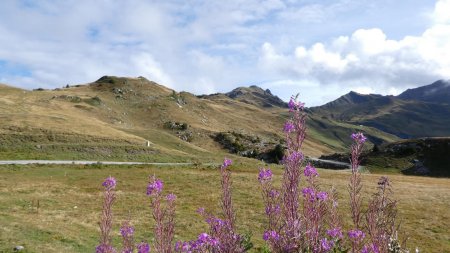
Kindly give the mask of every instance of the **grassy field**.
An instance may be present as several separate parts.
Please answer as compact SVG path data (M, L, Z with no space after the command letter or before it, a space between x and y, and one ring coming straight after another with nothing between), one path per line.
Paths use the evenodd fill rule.
M115 233L116 245L119 245L118 226L128 215L136 227L136 240L152 240L152 222L148 199L145 194L147 177L154 174L165 182L165 193L174 192L177 196L177 213L176 240L185 240L192 239L207 228L201 217L194 212L199 206L216 213L220 211L220 183L217 168L209 167L107 166L103 165L77 166L40 166L0 166L0 252L11 252L14 246L23 245L27 252L92 252L98 240L98 225L101 209L102 190L101 183L109 175L117 177L117 201L114 207ZM450 203L450 179L442 179L391 175L396 198L399 200L400 216L403 229L409 237L408 246L413 249L417 246L424 252L450 252ZM252 231L253 235L252 240L255 245L255 251L263 245L262 236L265 220L263 214L264 210L257 180L257 168L263 164L251 164L245 160L241 160L232 165L234 186L233 199L237 210L238 228L240 232ZM348 181L349 173L344 171L319 170L322 188L326 189L335 184L340 194L340 210L348 223L349 219L346 185ZM365 203L374 191L379 174L363 174ZM275 167L275 180L279 182L282 171L281 167Z

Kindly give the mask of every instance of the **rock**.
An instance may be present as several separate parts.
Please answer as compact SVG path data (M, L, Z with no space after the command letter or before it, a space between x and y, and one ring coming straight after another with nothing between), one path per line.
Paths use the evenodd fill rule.
M23 251L25 249L24 246L18 245L19 246L15 246L13 250L15 252Z

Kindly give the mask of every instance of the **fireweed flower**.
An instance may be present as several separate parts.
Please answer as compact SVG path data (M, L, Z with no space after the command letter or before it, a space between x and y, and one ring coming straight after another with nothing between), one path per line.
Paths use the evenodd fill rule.
M302 193L305 198L307 197L314 198L315 194L315 193L314 189L310 188L311 187L307 187L302 189Z
M266 214L268 215L272 213L279 214L281 211L281 209L279 205L274 205L276 206L267 206L265 210Z
M101 244L96 247L96 253L115 253L116 251L111 245L107 245Z
M276 198L281 194L276 190L272 189L271 191L270 189L269 196L271 198Z
M134 235L134 227L126 225L125 225L120 228L120 232L123 238L124 237L130 237Z
M137 252L140 253L149 253L150 251L150 246L149 244L145 242L142 242L138 244L136 248L137 248Z
M328 193L326 192L318 192L316 195L317 199L324 201L327 200L328 196Z
M198 241L206 242L209 238L209 235L206 233L201 233L198 237Z
M284 164L289 163L297 163L304 159L304 156L302 152L298 152L294 151L291 153L286 157L285 157L283 162Z
M362 134L364 133L359 132L357 133L353 133L351 136L352 139L358 143L362 144L363 143L368 139Z
M198 208L196 212L201 215L204 215L205 213L205 208L201 207L199 208Z
M225 158L222 166L225 167L227 167L231 165L232 164L232 160L231 160L227 158Z
M380 252L377 247L377 246L373 244L368 244L370 245L366 245L362 248L361 253L380 253Z
M177 197L176 196L175 194L171 193L167 195L166 198L167 201L171 202L175 201Z
M278 241L279 240L279 236L276 231L268 231L264 232L263 236L263 240L267 241L270 240Z
M297 100L293 97L292 96L288 104L289 110L291 112L292 112L296 110L302 110L304 107L304 103L299 102L295 101Z
M294 111L296 107L296 103L293 97L292 96L288 104L288 105L290 112Z
M147 189L147 195L150 196L157 194L158 194L162 191L163 187L163 181L156 179L155 181L148 184Z
M309 164L307 165L306 166L304 170L304 175L307 177L314 177L318 176L318 173L315 167L314 167Z
M269 168L265 169L266 168L261 168L259 172L258 178L259 182L270 181L272 178L273 173L272 172Z
M110 189L114 189L116 185L116 180L115 178L110 176L111 177L106 178L104 182L102 184L105 188L109 190Z
M328 235L333 238L342 238L342 232L340 228L338 227L336 228L332 228L334 229L327 230L327 235Z
M331 249L334 245L334 242L332 241L330 241L326 238L322 238L320 241L320 246L323 252L327 252L331 250Z
M349 238L353 241L360 241L365 238L365 233L363 231L356 229L354 230L350 230L348 233Z
M290 133L294 131L295 127L293 123L289 121L285 123L283 130L286 133Z

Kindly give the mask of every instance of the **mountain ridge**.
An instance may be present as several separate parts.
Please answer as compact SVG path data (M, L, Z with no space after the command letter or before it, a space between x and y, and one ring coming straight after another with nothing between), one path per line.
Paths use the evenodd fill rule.
M399 98L407 100L419 100L429 102L450 104L450 80L439 80L431 84L411 89L408 89L397 96Z
M350 92L324 105L311 108L311 111L323 117L328 117L340 121L374 127L385 132L395 135L402 138L439 137L450 136L450 130L446 127L450 122L450 106L447 101L450 101L450 85L448 81L440 80L429 85L423 86L405 91L398 96L371 94L365 95L354 92Z

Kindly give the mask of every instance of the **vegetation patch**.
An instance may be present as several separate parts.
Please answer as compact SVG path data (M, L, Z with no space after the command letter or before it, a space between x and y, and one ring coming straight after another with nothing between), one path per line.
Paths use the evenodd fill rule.
M254 135L249 135L241 133L234 131L228 132L220 132L214 135L213 137L215 141L221 144L223 148L227 149L229 152L237 154L244 157L255 158L259 160L263 160L269 163L279 163L283 157L284 149L282 140L265 140L258 136Z
M189 127L188 123L182 122L166 121L163 125L164 128L167 129L171 130L182 140L188 142L192 142L194 137L193 132L188 129Z

